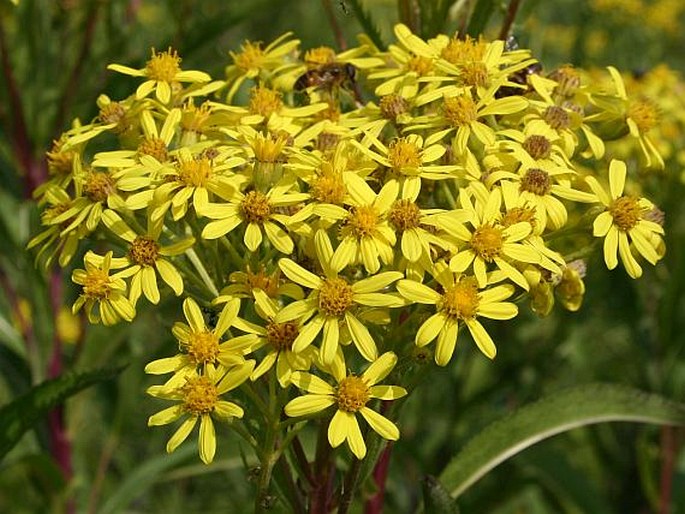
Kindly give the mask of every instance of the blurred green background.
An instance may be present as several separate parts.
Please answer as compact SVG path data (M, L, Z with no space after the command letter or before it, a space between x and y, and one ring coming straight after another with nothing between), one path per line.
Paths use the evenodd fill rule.
M163 452L170 431L147 429L146 420L160 406L143 392L151 382L141 370L152 358L168 355L175 344L169 329L179 306L171 303L159 311L142 310L132 325L120 324L113 330L71 321L71 332L55 337L57 304L71 305L76 294L68 280L70 269L47 275L37 269L25 245L39 225L37 210L30 200L31 190L45 173L45 153L76 116L85 124L97 115L96 97L103 92L115 100L129 95L135 87L129 78L106 71L108 62L143 67L151 49L178 48L185 69L200 69L220 79L230 61L228 50L237 50L244 39L267 42L292 30L305 48L337 44L330 18L334 19L351 47L361 28L349 4L337 1L23 0L17 5L0 0L0 406L38 383L65 370L85 370L127 364L120 376L70 398L61 412L39 423L0 463L0 512L25 513L58 512L98 513L248 512L253 489L238 440L221 433L217 458L211 467L200 464L194 444L187 444L170 457ZM621 269L608 273L598 252L588 263L587 292L582 310L572 314L558 308L543 320L524 308L515 329L489 326L500 352L494 362L486 361L473 345L462 344L451 367L432 371L430 380L406 402L400 421L402 440L394 446L385 513L414 512L421 499L421 482L426 474L437 474L469 437L506 412L565 386L599 381L625 384L681 401L685 400L685 307L683 303L685 264L682 168L676 148L664 171L645 178L650 198L666 212L667 255L656 268L649 268L641 280L633 282ZM462 497L463 513L685 513L685 432L679 428L608 424L575 430L542 443L497 468ZM685 3L681 0L524 0L513 28L521 46L531 48L548 72L563 62L585 67L612 65L639 76L661 63L685 72ZM371 0L363 3L388 42L398 17L398 6L414 2ZM496 36L506 7L494 1L497 11L485 33ZM449 17L439 29L450 35L461 25L458 18ZM55 424L65 429L66 446L55 440ZM63 479L66 464L73 470L70 482ZM456 1L452 13L472 2ZM661 113L666 118L684 113Z

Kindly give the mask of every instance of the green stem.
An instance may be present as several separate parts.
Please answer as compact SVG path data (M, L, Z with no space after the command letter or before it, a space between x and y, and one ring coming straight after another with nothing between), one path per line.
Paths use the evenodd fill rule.
M258 482L254 510L255 514L260 514L270 509L272 502L269 492L271 478L274 466L278 460L280 452L276 447L277 440L279 432L279 425L280 407L276 393L275 384L275 373L269 373L269 400L268 411L266 421L266 432L260 458L261 471Z
M354 458L354 461L345 478L343 488L341 492L339 505L337 514L347 514L351 505L359 481L360 473L362 466L362 460Z
M205 285L213 295L215 297L219 296L219 292L213 282L202 262L199 258L195 250L191 248L185 252L186 255L189 259L197 271Z

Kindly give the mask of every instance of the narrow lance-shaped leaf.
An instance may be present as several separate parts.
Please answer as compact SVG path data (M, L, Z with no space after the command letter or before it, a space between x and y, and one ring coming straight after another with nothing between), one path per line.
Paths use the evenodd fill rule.
M92 385L112 378L119 374L124 367L104 369L81 373L69 373L35 386L26 393L0 408L0 460L7 454L20 439L25 432L52 409L74 394Z
M581 426L611 421L622 421L669 425L685 425L685 404L670 401L660 396L621 386L604 384L594 384L569 389L522 408L508 416L491 424L470 440L448 464L440 476L440 481L455 498L459 496L494 467L528 447L551 436Z

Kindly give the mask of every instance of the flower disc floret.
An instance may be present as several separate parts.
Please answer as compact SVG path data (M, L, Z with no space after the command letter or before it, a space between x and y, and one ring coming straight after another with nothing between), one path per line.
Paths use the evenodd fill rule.
M353 305L353 292L352 288L345 279L338 277L330 278L324 280L320 288L318 301L319 309L329 316L339 317L344 315L347 310Z
M183 397L183 407L185 411L192 415L198 416L211 413L214 409L218 400L218 393L216 385L205 376L190 377L180 390Z
M608 209L613 219L614 224L621 230L627 231L633 228L643 216L644 210L640 205L638 199L630 196L622 196L612 201Z
M266 327L266 337L268 342L278 351L292 350L293 343L299 334L298 324L294 322L285 322L281 323L273 322L269 322Z
M480 61L484 56L486 48L486 43L480 39L476 40L467 35L466 39L452 38L441 52L441 57L449 62L453 64L462 64L468 62Z
M165 162L168 158L168 152L166 143L163 139L153 137L153 138L146 139L138 146L137 153L140 155L148 155L153 157L160 162Z
M378 223L378 214L375 208L370 205L364 205L353 208L347 219L347 225L357 238L367 237L373 235Z
M633 120L642 134L646 133L659 123L659 115L655 106L651 101L645 100L638 100L629 105L627 113L627 117Z
M394 170L400 170L406 168L418 168L422 163L420 153L420 148L413 142L404 137L391 142L388 148L388 158Z
M419 227L420 223L421 213L419 208L415 203L408 199L400 199L394 203L389 212L388 218L397 230L402 232Z
M414 56L407 61L407 69L412 72L415 72L417 75L422 76L428 75L433 69L433 60L430 58L422 56Z
M460 96L444 98L443 111L445 116L455 127L466 126L477 120L478 115L477 110L477 105L469 95L462 95Z
M486 64L482 62L470 62L462 64L459 68L460 70L460 79L465 85L477 87L484 87L488 85L489 80L489 76Z
M113 179L107 173L97 172L92 172L87 175L83 188L84 195L94 202L105 202L109 196L111 194L115 192L115 184Z
M345 197L346 189L341 176L337 175L323 175L316 178L312 183L311 192L312 197L320 202L341 205Z
M190 358L196 365L202 365L216 362L219 351L219 339L215 333L205 330L200 332L194 332L190 333L188 341L182 345Z
M479 305L478 288L476 281L472 279L465 278L446 289L442 296L440 310L450 317L462 320L470 319L475 317L477 313Z
M109 124L118 124L124 120L126 113L125 108L118 102L110 102L102 107L99 112L98 118L102 123Z
M269 219L271 212L271 208L267 196L258 191L250 191L244 197L241 204L241 210L246 222L262 224Z
M338 385L335 396L340 410L347 412L357 412L365 406L370 397L370 393L369 388L362 377L351 375L343 379Z
M409 110L409 105L406 99L399 95L392 93L394 94L385 95L380 99L379 106L381 114L384 118L391 120L396 120L401 115L405 113Z
M168 82L172 82L176 76L181 71L180 66L181 59L176 52L170 48L166 51L158 54L153 48L152 53L152 58L146 62L146 76L152 80Z
M533 134L525 139L522 145L524 149L535 160L546 159L550 156L552 143L543 135L537 135Z
M537 168L528 169L521 180L520 187L520 191L526 191L539 196L543 196L548 195L551 191L551 182L550 175L544 170Z
M211 161L205 157L199 157L201 158L179 161L177 169L177 173L179 180L187 186L192 187L205 187L208 181L212 178L213 172Z
M131 245L129 252L129 258L136 264L143 266L153 266L156 262L159 256L160 246L154 239L148 236L137 236Z
M259 86L259 87L252 88L250 98L248 109L253 114L257 114L267 118L282 108L283 104L280 92L268 88Z
M504 240L501 228L489 224L485 224L477 229L473 234L470 241L471 247L477 255L487 262L492 262L495 258L500 256Z
M543 112L543 118L553 130L561 130L568 129L571 123L571 119L567 111L563 107L557 106L550 106Z
M83 286L83 293L86 298L97 299L104 299L108 298L112 290L110 277L107 270L99 269L90 269L87 274Z

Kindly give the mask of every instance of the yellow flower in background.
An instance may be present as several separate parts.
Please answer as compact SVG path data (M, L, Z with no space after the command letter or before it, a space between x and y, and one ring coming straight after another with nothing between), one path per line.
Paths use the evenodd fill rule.
M75 315L83 307L91 324L98 324L101 320L104 325L113 325L122 320L131 322L135 316L135 308L126 296L126 284L119 272L110 276L110 270L112 262L112 252L108 252L102 259L92 252L88 252L84 258L85 269L75 269L72 274L72 281L82 287L82 291L72 307L72 311Z
M235 271L230 273L229 280L231 283L222 289L220 294L222 297L227 296L233 296L237 298L254 298L255 293L258 289L262 291L270 298L275 299L281 296L285 296L297 300L303 299L304 295L301 287L285 280L281 275L280 268L268 273L264 267L260 267L257 271L253 271L248 263L244 271Z
M261 42L245 41L241 46L241 52L229 51L234 63L226 68L226 77L230 87L226 97L227 102L231 102L235 94L246 79L267 78L278 71L283 72L298 67L298 62L289 62L288 55L294 56L300 43L298 39L289 40L293 33L287 32L263 48Z
M657 223L646 218L648 214L654 205L647 199L625 194L626 166L623 161L612 160L609 169L609 193L604 189L594 177L586 177L588 183L606 209L598 215L593 224L593 236L604 238L603 252L606 265L611 271L618 265L618 255L631 278L639 278L642 274L642 269L633 254L633 248L651 264L655 265L660 258L656 247L662 243L663 227Z
M514 287L508 284L481 290L475 278L451 272L444 266L435 265L434 275L437 285L433 287L411 280L400 280L397 284L397 289L402 296L412 302L434 306L435 311L419 328L415 338L416 345L420 347L427 345L437 338L435 360L438 365L445 366L451 359L455 349L460 324L466 325L475 343L484 355L491 359L496 356L496 346L477 318L482 317L501 320L507 320L515 317L519 311L514 303L502 301L513 295Z
M317 414L333 406L337 408L328 428L328 440L332 448L336 448L346 441L353 454L360 460L366 456L367 449L355 414L360 414L377 434L387 440L398 440L400 435L398 427L385 417L366 405L373 399L395 400L405 396L407 392L403 387L377 384L391 372L397 361L397 356L390 351L376 358L361 375L346 374L343 366L334 366L333 371L337 386L333 386L317 376L306 372L294 372L291 378L293 383L309 393L291 400L285 407L285 412L288 416L295 417Z
M183 375L184 383L176 387L153 386L148 389L148 394L158 398L177 401L178 404L167 408L151 416L148 421L149 426L167 425L183 417L186 418L169 440L166 449L169 454L185 441L199 421L200 425L198 442L199 454L202 461L207 465L213 461L216 449L216 435L213 418L226 422L234 418L243 418L244 410L234 402L223 400L222 396L238 387L247 380L254 366L254 361L247 361L241 365L229 369L209 367L201 375L195 371Z
M171 100L174 86L179 82L200 83L210 82L211 78L207 73L198 71L183 71L180 67L181 59L175 50L169 48L166 52L157 53L153 48L151 57L147 62L145 68L137 69L117 64L108 64L108 69L131 76L147 78L136 90L136 99L141 100L154 91L157 99L164 104L168 104Z
M311 344L323 330L322 341L320 347L322 361L329 365L335 357L340 340L340 324L344 324L348 330L355 345L361 355L370 362L377 358L377 347L368 329L359 319L360 313L357 308L370 307L386 308L402 306L402 301L396 297L381 291L403 276L400 272L393 271L383 272L355 282L351 284L338 273L343 269L334 267L334 252L329 238L325 231L319 229L314 236L318 263L324 272L324 278L320 277L288 258L280 259L279 266L285 275L294 282L312 291L307 298L289 304L278 313L275 319L279 323L295 320L302 320L302 327L292 346L294 352L299 353Z
M244 364L246 360L242 357L258 342L258 338L251 333L230 338L222 342L229 329L237 325L240 306L240 300L236 298L229 300L222 309L215 326L208 326L196 301L191 298L186 298L183 303L183 310L187 323L175 322L172 329L174 337L178 340L181 353L173 357L160 359L150 362L145 368L145 372L151 374L164 374L173 372L181 376L187 371L193 371L199 368L204 369L220 366L227 368Z

